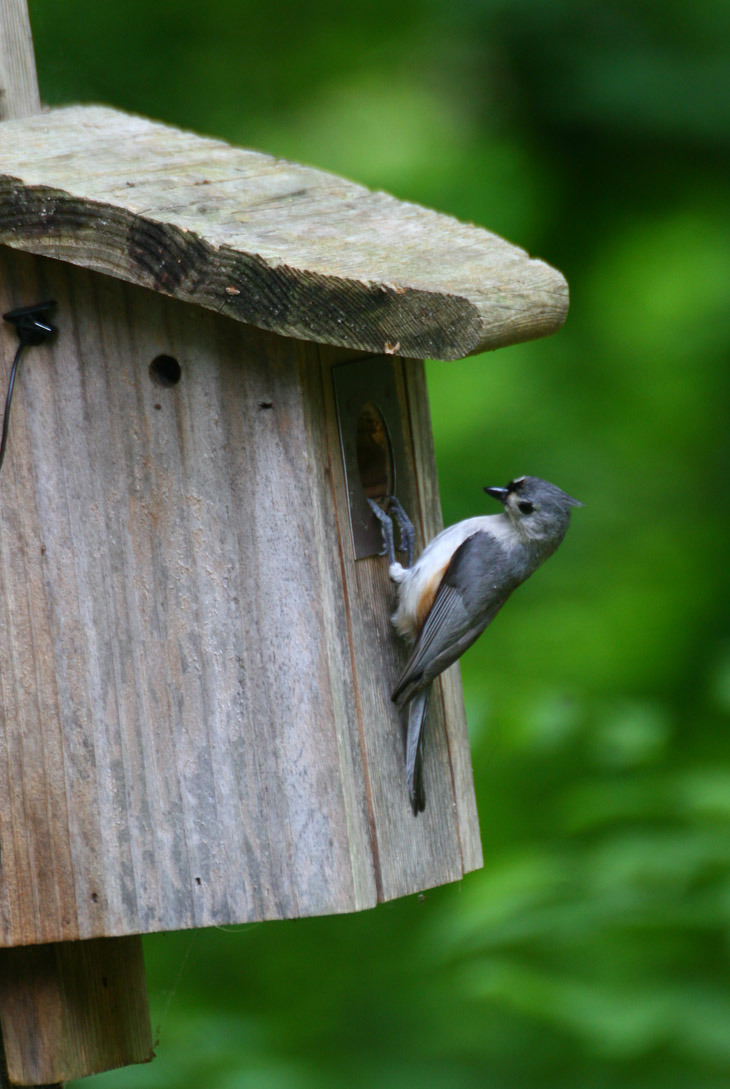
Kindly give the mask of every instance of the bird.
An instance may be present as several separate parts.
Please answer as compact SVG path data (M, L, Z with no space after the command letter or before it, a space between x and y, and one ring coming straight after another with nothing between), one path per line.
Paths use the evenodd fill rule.
M584 505L558 487L536 476L519 476L503 487L484 487L484 492L504 505L502 513L468 518L444 529L431 540L411 567L395 560L391 519L371 500L371 505L382 525L390 578L397 588L397 604L392 620L395 630L411 643L411 654L391 695L399 711L408 710L405 760L407 785L413 814L424 811L426 801L422 773L423 739L433 681L476 641L515 590L558 548L568 529L572 508ZM410 544L407 515L392 496L387 507L393 511L401 530L401 540Z

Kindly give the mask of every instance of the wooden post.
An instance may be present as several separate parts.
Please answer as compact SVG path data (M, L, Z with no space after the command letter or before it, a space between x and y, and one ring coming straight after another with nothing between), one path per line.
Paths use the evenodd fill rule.
M153 1058L141 937L133 936L80 942L61 942L0 950L0 1086L44 1086ZM27 0L2 0L0 7L0 121L23 119L41 111ZM21 719L7 726L22 732L25 724ZM1 850L11 849L11 844L1 844ZM0 856L0 881L4 875Z
M28 13L27 0L2 0L0 7L0 120L20 119L40 112L40 102L35 63L32 36Z
M0 1018L9 1086L48 1085L152 1058L146 990L138 986L144 972L141 945L125 937L73 943L65 942L5 950L0 961Z

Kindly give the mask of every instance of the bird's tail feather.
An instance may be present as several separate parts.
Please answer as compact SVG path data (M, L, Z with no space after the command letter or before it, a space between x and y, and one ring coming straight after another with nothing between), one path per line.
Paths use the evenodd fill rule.
M422 775L423 743L424 729L429 707L432 686L430 684L416 693L408 707L408 721L406 745L406 775L412 809L415 815L424 810L426 801Z

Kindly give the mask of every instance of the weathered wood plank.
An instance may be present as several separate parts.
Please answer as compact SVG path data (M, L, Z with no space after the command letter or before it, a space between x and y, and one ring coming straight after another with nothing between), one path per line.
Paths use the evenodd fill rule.
M40 111L40 103L32 38L26 0L2 0L0 7L0 121L26 118Z
M313 531L313 515L325 500L325 466L310 454L302 391L301 346L96 274L5 250L0 292L3 308L49 295L58 299L58 341L28 353L20 374L0 492L0 842L0 944L28 943L354 909L375 903L372 867L358 823L358 800L344 801L339 762L348 762L351 790L363 782L358 749L351 754L338 712L353 681L331 664L334 615L345 615L342 600L332 606L340 564L337 538L324 526ZM172 390L150 382L148 365L162 351L179 358L183 378ZM12 349L12 331L0 331L5 379Z
M151 1032L141 940L137 936L81 942L66 942L0 951L0 1037L9 1085L44 1086L79 1078L125 1065L150 1061L153 1057Z
M338 442L333 446L327 415L331 408L329 397L329 371L321 368L318 347L301 343L300 375L302 384L307 449L314 464L321 468L323 488L313 488L310 494L312 537L319 564L319 578L330 668L329 678L333 712L337 725L339 772L341 778L344 813L349 837L355 905L362 908L373 905L379 900L379 864L376 838L372 827L369 803L369 773L363 750L358 713L358 689L351 652L351 602L347 599L341 528L336 509L337 497L334 479L341 457Z
M315 170L103 108L76 106L0 127L0 242L82 265L224 313L238 320L303 340L405 356L449 359L550 333L562 324L568 305L567 286L560 273L488 231Z
M443 704L443 717L446 729L464 872L480 868L484 864L474 792L473 776L459 663L457 663L441 675L440 691ZM424 537L427 542L443 528L435 456L424 365L417 361L404 361L404 375L416 470L415 475L423 521Z
M407 656L407 648L396 641L390 620L395 595L387 574L387 562L380 556L355 562L349 529L345 479L341 459L333 460L333 477L348 599L357 603L350 611L352 667L357 681L357 704L368 783L368 801L379 872L379 897L385 900L453 880L482 864L468 743L458 673L436 683L429 720L424 767L427 801L426 811L414 817L409 804L404 773L403 723L389 697ZM434 470L426 429L430 426L421 362L392 360L401 400L401 417L406 425L405 442L408 473L399 483L398 495L414 521L419 551L434 532L440 518L436 479L421 493L416 484L415 471ZM330 368L353 357L345 351L320 350L328 379L325 392L333 407L329 415L331 445L339 445ZM453 719L446 728L444 713L446 704ZM465 796L456 799L455 789Z

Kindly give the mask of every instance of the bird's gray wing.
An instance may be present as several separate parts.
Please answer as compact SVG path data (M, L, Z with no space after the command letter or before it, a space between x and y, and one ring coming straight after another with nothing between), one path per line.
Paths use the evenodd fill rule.
M479 531L465 540L454 553L440 584L432 607L416 640L412 653L391 698L401 707L452 663L474 642L500 609L520 580L515 576L509 553L493 536Z

